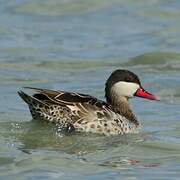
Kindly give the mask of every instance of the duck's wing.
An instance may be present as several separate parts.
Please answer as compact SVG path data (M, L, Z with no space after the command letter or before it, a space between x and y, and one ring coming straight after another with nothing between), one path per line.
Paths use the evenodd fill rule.
M104 117L109 118L110 116L110 110L109 112L110 107L108 104L103 101L99 100L98 99L94 97L89 95L71 92L60 91L56 91L47 89L34 88L30 87L24 87L33 90L38 93L33 94L33 98L35 98L41 101L49 106L54 105L58 105L63 106L69 108L70 111L75 118L75 120L85 119L91 121L100 117Z
M54 104L52 103L63 105L73 105L75 103L92 103L92 104L96 103L100 103L100 100L92 96L84 94L71 92L62 91L58 91L46 89L37 88L29 87L24 87L24 88L33 90L34 91L38 93L33 94L33 97L37 98L39 100L43 101L47 103ZM102 100L101 102L103 102Z

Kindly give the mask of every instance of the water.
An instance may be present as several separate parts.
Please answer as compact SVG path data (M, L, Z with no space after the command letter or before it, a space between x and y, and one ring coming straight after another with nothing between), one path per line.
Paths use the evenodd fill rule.
M78 0L56 0L52 1L44 0L13 0L7 1L1 0L0 11L0 128L0 179L102 179L179 179L180 175L180 73L180 31L179 12L180 4L178 0L171 1L161 0L144 1L122 0L102 1L88 0L84 1ZM118 68L125 68L131 70L139 75L144 87L161 98L161 102L152 102L141 99L133 99L131 103L143 126L142 134L135 135L107 137L90 134L82 134L66 135L59 133L53 125L35 121L31 121L31 117L25 103L18 97L16 92L24 86L30 86L81 92L90 94L102 99L104 98L104 83L111 71Z

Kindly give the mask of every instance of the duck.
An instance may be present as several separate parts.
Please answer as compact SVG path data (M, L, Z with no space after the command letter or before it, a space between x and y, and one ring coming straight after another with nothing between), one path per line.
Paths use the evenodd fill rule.
M30 95L21 90L17 92L21 98L28 104L29 108L31 114L33 119L38 119L54 123L60 127L68 132L79 132L96 133L106 135L113 135L134 134L139 133L141 129L141 125L135 114L133 112L129 104L129 100L134 97L139 97L151 100L158 100L156 96L150 93L143 88L139 79L137 75L129 70L121 69L117 69L111 73L105 84L105 97L106 101L100 100L95 97L90 95L72 92L61 91L30 87L23 87L31 90L35 93Z

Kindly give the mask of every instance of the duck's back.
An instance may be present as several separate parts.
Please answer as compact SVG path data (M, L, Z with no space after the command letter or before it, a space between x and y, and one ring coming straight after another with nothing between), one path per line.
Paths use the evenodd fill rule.
M69 127L74 130L84 132L88 132L99 133L108 135L113 134L135 133L139 130L123 116L113 111L110 105L91 96L83 94L66 92L62 91L56 91L44 89L29 88L38 92L32 96L30 96L21 91L19 94L22 98L29 106L30 111L34 119L40 119L56 123L60 126L68 129Z

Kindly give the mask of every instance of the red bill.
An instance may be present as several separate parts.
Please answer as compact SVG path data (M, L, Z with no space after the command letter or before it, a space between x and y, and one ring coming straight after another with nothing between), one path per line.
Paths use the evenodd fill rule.
M146 91L141 87L139 88L138 89L134 95L135 96L147 99L152 100L159 100L157 97L150 93Z

